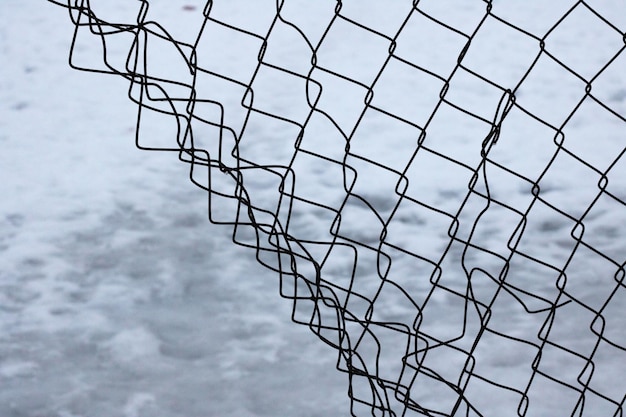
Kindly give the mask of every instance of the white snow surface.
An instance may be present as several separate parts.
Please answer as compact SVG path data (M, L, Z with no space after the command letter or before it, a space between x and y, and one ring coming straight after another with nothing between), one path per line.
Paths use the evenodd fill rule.
M175 153L139 151L134 145L136 107L128 98L128 83L119 77L74 71L67 64L73 29L66 10L47 1L0 0L0 372L0 417L189 417L350 416L347 376L335 369L338 355L305 327L291 322L292 303L280 297L278 275L258 264L253 251L231 243L232 228L208 222L206 193L189 181L189 166L177 160ZM509 169L540 182L543 198L574 219L583 217L587 242L623 266L626 259L626 208L604 195L585 213L599 193L600 174L561 152L546 175L541 173L556 151L553 131L519 110L511 112L489 157ZM586 305L604 312L607 339L626 346L626 287L617 283L614 264L585 247L569 260L579 229L575 222L544 205L530 211L519 251L568 271L567 291ZM594 93L614 114L587 99L564 128L568 149L593 167L606 171L609 192L625 202L626 196L626 140L626 51L593 80ZM546 349L540 367L548 375L580 388L587 358L595 348L593 387L618 402L626 398L626 352L602 341L596 346L594 314L579 304L570 302L557 310L552 341L571 350ZM588 1L616 30L583 7L576 8L546 39L546 48L588 81L625 45L626 5L621 0ZM500 85L513 89L536 57L536 43L491 18L476 36L463 64ZM324 84L318 107L336 119L338 130L321 117L311 122L301 146L340 161L346 150L343 135L349 135L363 107L363 89L319 71L311 76ZM585 83L550 60L542 58L515 94L518 105L558 127L582 99ZM443 82L397 62L379 80L372 104L423 126L438 101ZM453 215L467 193L468 171L430 153L417 153L407 172L409 196ZM372 83L388 45L348 24L335 24L317 57L321 63L366 84ZM395 54L447 78L465 41L425 19L407 23ZM351 143L351 152L401 170L408 164L417 141L402 123L374 115L363 120ZM449 220L401 202L387 228L387 242L434 260L448 242ZM477 167L486 126L450 108L438 112L427 132L435 150L468 166ZM206 29L198 60L247 83L255 69L260 43L214 25ZM476 352L478 375L524 390L535 351L490 333ZM291 119L302 119L308 110L305 81L261 71L254 83L256 106ZM286 164L293 154L293 131L262 117L249 120L240 156L261 163ZM341 168L302 156L293 164L299 195L339 208L345 198ZM576 1L499 1L493 1L493 13L540 38ZM346 161L358 171L354 191L387 216L396 205L398 178L355 157ZM174 1L152 0L150 14L177 39L194 40L202 21L203 0ZM467 73L452 79L448 100L491 120L503 93ZM382 33L396 30L412 2L345 1L342 13ZM264 36L275 13L275 1L214 1L212 14ZM529 315L512 297L493 304L493 329L535 342L548 313ZM486 212L474 232L474 243L504 257L520 216L495 206ZM305 75L310 67L310 51L300 36L280 25L272 35L264 60ZM284 14L316 45L333 15L336 1L285 0ZM571 416L578 398L545 377L534 384L527 416ZM468 34L484 15L484 1L421 1L423 11ZM444 339L458 333L463 305L445 291L434 290L423 328ZM555 271L515 258L509 279L514 285L553 301L558 293ZM490 194L524 213L533 198L529 184L492 164L488 172ZM345 208L340 234L362 242L377 242L382 228L370 208L351 199ZM289 232L306 240L327 240L334 218L310 205L295 205ZM466 392L485 416L515 416L519 397L494 394L493 387L476 382ZM429 275L417 280L423 266L390 249L395 259L389 277L421 300L430 289ZM223 102L227 124L241 128L245 111L240 105L241 93L208 78L197 90ZM168 118L153 116L141 125L141 144L173 148L174 130ZM245 179L257 207L271 207L276 201L277 179L260 173ZM90 2L106 21L132 21L141 2L103 0ZM412 309L399 294L382 292L374 318L397 321ZM414 385L422 404L445 412L449 400L443 387L419 380ZM165 46L150 58L154 74L175 79L186 76ZM103 66L97 39L81 36L76 57L87 66ZM345 280L352 255L335 250L323 271L329 279ZM496 274L502 266L499 258L476 252L467 255L465 266ZM427 365L450 378L464 363L453 355L431 358ZM356 285L363 294L376 289L376 263L365 254L359 268L370 268ZM585 416L614 416L616 405L590 394ZM471 234L464 217L475 218L484 205L470 201L460 215L459 237ZM383 349L381 376L397 377L399 359ZM464 273L459 265L441 278L451 288L463 288ZM123 37L109 49L111 59L121 66L129 44ZM493 281L476 279L474 291L487 299L496 291ZM219 219L233 219L230 202L217 200L214 215ZM545 301L518 293L530 309L546 308ZM448 263L460 256L460 248L452 246ZM212 133L198 129L198 142Z

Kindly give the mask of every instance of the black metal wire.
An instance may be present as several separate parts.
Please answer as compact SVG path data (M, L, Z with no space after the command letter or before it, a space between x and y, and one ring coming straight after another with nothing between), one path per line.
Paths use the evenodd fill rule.
M102 21L88 0L49 1L67 9L75 29L68 62L74 69L120 76L129 82L129 98L138 105L136 144L139 149L176 152L190 167L190 180L208 193L210 221L233 227L232 242L253 249L259 262L279 275L281 296L293 301L292 321L308 326L323 341L338 351L337 369L348 374L352 415L393 416L417 415L430 416L492 415L490 403L505 398L508 412L530 417L554 396L560 403L559 416L597 416L598 405L616 416L624 415L626 384L607 390L597 358L611 353L614 365L626 360L623 311L626 286L624 224L613 224L614 233L599 230L592 222L606 206L622 217L626 208L626 195L610 185L626 158L623 137L626 115L614 102L594 93L594 83L625 54L626 33L585 1L577 1L543 34L532 33L500 15L498 6L484 0L484 13L471 32L429 12L425 1L406 2L406 17L393 33L371 28L344 11L344 2L338 1L318 43L312 39L282 12L288 1L276 0L275 16L265 33L255 33L222 20L212 12L215 1L208 1L203 11L204 20L194 44L176 40L160 23L146 20L150 1L143 0L134 23ZM550 35L574 13L588 13L624 42L591 77L566 64L550 42ZM506 32L535 43L536 55L515 82L506 84L467 62L488 25L503 25ZM400 37L410 19L419 19L463 40L455 65L445 74L399 54ZM409 118L377 100L382 81L392 65L401 65L441 88L428 116ZM328 66L322 54L339 24L367 39L388 44L372 79L364 80ZM527 104L525 88L543 61L558 66L564 77L575 77L582 87L575 106L556 122ZM615 145L612 159L599 164L569 146L573 119L592 102L622 130L622 142ZM217 28L258 43L255 69L247 79L217 70L199 57L208 28ZM543 148L534 151L546 161L536 175L530 175L494 156L500 140L506 140L510 114L527 118L526 126L548 132ZM409 130L414 144L403 162L390 166L371 156L358 142L371 114ZM304 85L308 111L298 117L278 112L258 99L257 79L268 73ZM552 199L549 178L564 161L598 179L592 198L573 209ZM483 129L472 158L461 159L439 144L435 126L448 111ZM294 30L311 51L307 72L282 67L266 56L275 29L281 25ZM259 139L249 125L256 118L290 133L291 150L278 162L262 162L250 157L244 146ZM329 91L324 76L362 92L362 112L347 126L326 110L322 98ZM435 184L443 198L418 190L422 184L414 172L425 158L465 179L464 195L444 194L447 184ZM501 96L494 112L488 115L454 97L460 77L469 77ZM166 79L149 65L152 41L171 45L188 71L185 79ZM142 135L145 113L154 112L174 121L177 135L170 148L150 145ZM303 185L312 180L301 173L298 163L309 160L321 169L338 173L333 195L342 194L339 202L323 194L311 195ZM199 87L207 79L219 80L240 92L241 124L229 123L228 105ZM341 156L310 145L307 134L319 118L330 124L343 142ZM580 262L596 269L605 297L601 304L590 302L572 281L581 279ZM88 35L101 39L103 68L83 67L77 63L77 41ZM134 38L123 68L113 62L107 49L109 40L121 35ZM362 181L370 171L391 178L392 189L383 197L368 193ZM523 370L523 378L496 374L496 351L506 351ZM586 348L574 345L562 335L574 313L577 329L587 337ZM509 178L519 189L520 201L509 201L496 184L499 178ZM303 232L303 213L314 213L329 229ZM272 182L273 200L259 197L253 181L262 177ZM492 215L510 219L509 231L484 231ZM419 230L431 230L433 223L441 228L438 240L420 244ZM540 235L559 246L559 258L543 255L550 248L535 239ZM196 132L203 127L214 133L208 146L201 145ZM608 232L617 249L609 251L597 236ZM513 312L528 319L527 327L510 324ZM398 239L397 227L415 236L415 243ZM232 213L215 209L217 200L231 202ZM494 248L488 234L507 236ZM577 365L563 370L555 355ZM549 212L553 223L536 219L540 211ZM396 302L404 308L400 315L388 310ZM207 106L217 111L217 116L207 114ZM561 232L562 240L549 240Z

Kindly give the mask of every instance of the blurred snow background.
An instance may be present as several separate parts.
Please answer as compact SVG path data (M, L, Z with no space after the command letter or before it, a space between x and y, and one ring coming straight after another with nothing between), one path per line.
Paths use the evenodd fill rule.
M206 217L206 195L188 181L188 167L173 154L137 151L133 142L136 108L127 98L128 83L118 78L73 71L66 62L73 29L64 9L46 2L1 1L0 6L0 141L3 150L0 159L0 415L13 417L154 416L307 416L348 415L347 377L335 370L336 354L305 327L290 323L291 303L279 297L277 275L260 267L251 252L230 243L229 228L210 225ZM597 71L624 45L618 35L588 13L579 13L549 39L558 56L587 76ZM502 85L514 85L534 57L526 37L511 35L492 20L475 41L484 47L469 50L466 63ZM542 61L518 93L519 104L557 125L572 110L581 92L581 82L547 61ZM606 169L624 148L625 123L592 106L567 125L573 150L595 165ZM532 178L537 177L552 155L545 151L545 129L520 114L510 117L507 140L494 147L493 158ZM380 78L381 91L372 104L424 123L442 85L397 67L391 80ZM380 64L378 51L388 47L340 24L327 36L354 40L347 49L330 39L318 58L366 84ZM454 64L463 40L422 21L405 31L412 47L399 42L397 54L444 75ZM544 181L547 200L578 217L598 191L591 173L570 159L562 158ZM426 157L408 175L421 187L407 192L452 211L466 187L468 174ZM441 151L474 167L485 129L460 114L444 112L428 133L440 138ZM407 136L398 125L378 117L363 123L368 127L353 143L353 152L390 164L407 164ZM534 212L524 249L552 263L571 253L570 222L548 210ZM590 251L576 258L574 294L598 309L616 285L605 262ZM541 35L575 2L493 2L503 18ZM589 216L596 245L622 263L626 257L624 208L606 201ZM504 373L520 387L528 380L528 363L533 355L496 337L482 352L488 359L480 371L497 381ZM443 240L438 222L407 209L404 220L389 230L394 242L416 250L438 250ZM350 84L316 73L326 83L319 107L333 113L341 129L350 130L364 99ZM189 39L197 33L203 1L184 2L197 10L186 10L181 3L153 0L151 14L177 37ZM253 121L250 127L262 140L241 143L244 155L270 161L291 156L291 134ZM257 105L297 118L304 108L302 96L290 96L288 80L271 77L257 81ZM456 77L449 99L491 118L501 94L471 78ZM603 345L597 360L597 385L617 399L626 395L624 352ZM214 13L258 30L273 17L272 2L216 2ZM382 32L396 26L406 9L369 1L365 7L346 1L344 13ZM430 2L422 7L467 32L484 16L484 2ZM625 54L593 86L623 118L626 114ZM214 60L236 76L246 77L257 59L244 53L259 46L240 39L228 39L230 47L199 59ZM590 312L570 306L558 342L586 356L594 339L578 322L594 320ZM382 211L389 210L388 190L396 181L352 159L354 167L363 167L357 189ZM335 205L341 198L340 176L305 161L298 168L320 180L302 191ZM489 248L502 248L516 219L494 209L484 221L476 239ZM313 37L320 36L318 21L328 21L334 8L292 1L285 12ZM528 204L529 190L502 171L490 176L493 194L515 206ZM304 72L310 61L287 31L266 55ZM518 336L530 337L542 322L527 320L519 306L497 306ZM610 338L624 342L624 288L618 288L611 304ZM548 373L572 381L585 365L578 358L556 356ZM315 236L328 228L327 220L304 208L296 228L304 236ZM368 240L367 213L355 206L343 227L346 234ZM331 155L342 154L343 145L325 124L317 126L318 142L308 142ZM444 294L434 293L434 304L451 315L436 325L443 334L457 331L455 307ZM547 385L544 391L545 404L531 410L536 416L561 414L561 391ZM555 282L542 280L547 272L524 265L527 287L553 295ZM623 2L590 2L623 31L626 26ZM139 2L100 2L102 12L119 19L131 17ZM620 159L609 175L611 191L626 199L625 158ZM143 129L150 143L168 144L172 126L156 123ZM516 412L507 396L478 403L495 416ZM261 176L248 184L259 189L258 201L272 200L270 187ZM77 50L91 64L101 58L86 43ZM601 401L587 406L602 416L616 411ZM411 274L411 264L399 260L393 277ZM386 314L404 313L391 297ZM407 86L421 86L420 96L406 94ZM435 54L426 53L433 39L441 43ZM223 42L227 32L204 38ZM431 403L431 387L425 386L424 401ZM496 267L477 255L476 263ZM115 44L111 56L125 48ZM233 109L233 124L242 115Z

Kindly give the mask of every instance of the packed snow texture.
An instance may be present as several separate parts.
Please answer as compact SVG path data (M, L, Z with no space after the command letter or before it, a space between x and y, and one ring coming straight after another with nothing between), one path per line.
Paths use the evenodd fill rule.
M10 417L321 416L350 414L347 375L335 370L338 355L305 327L291 323L292 302L281 298L278 274L257 264L254 251L231 243L232 228L209 223L206 193L189 181L189 168L172 153L139 151L134 144L137 108L128 98L128 82L119 77L70 70L67 59L73 28L66 10L46 1L1 0L0 7L0 174L0 415ZM626 52L622 53L626 28L626 5L620 1L588 1L591 8L577 7L546 37L547 31L577 2L503 1L493 1L493 13L521 30L514 30L494 17L484 22L464 57L464 66L497 84L515 90L516 101L488 155L495 163L488 166L474 188L526 214L525 229L516 249L540 261L511 260L507 279L517 297L494 297L490 328L506 334L486 333L475 353L477 376L523 391L529 382L536 350L511 338L538 342L545 322L553 323L550 342L537 366L546 377L537 377L529 391L528 417L572 415L579 394L549 378L580 388L591 374L586 359L593 355L592 388L611 400L588 393L584 416L614 416L626 396L626 346L624 266L626 256L626 142ZM255 107L291 120L304 120L312 96L337 125L320 116L312 119L301 142L302 148L339 162L346 156L346 136L352 135L346 163L356 170L352 193L362 198L346 197L346 173L337 165L300 153L293 164L297 195L342 211L337 234L372 247L379 244L382 227L376 213L385 215L386 250L392 261L387 278L425 306L421 330L442 339L476 331L477 322L465 322L463 299L441 288L466 291L466 270L472 270L472 297L490 301L500 289L489 276L498 276L522 215L497 204L485 209L482 199L465 199L476 166L490 126L477 120L501 116L502 91L466 70L452 78L446 100L478 117L445 106L430 119L444 83L466 43L464 37L415 12L398 38L394 54L430 73L394 60L377 80L371 105L419 126L430 123L424 143L437 152L416 152L416 131L401 120L363 111L367 90L318 69L310 75L323 87L274 71L259 71L253 83ZM340 20L324 33L335 12L336 1L286 0L282 13L315 45L325 36L316 58L321 65L370 86L390 52L382 38ZM197 60L214 71L248 82L256 67L261 40L209 24L198 46ZM259 164L289 164L298 130L257 114L248 121L238 157ZM177 39L193 43L203 21L204 1L152 0L148 15ZM344 1L341 13L382 34L396 33L413 2ZM289 25L276 25L262 59L305 76L311 69L310 48ZM214 1L212 16L263 36L276 13L275 0ZM367 160L405 172L407 196L460 219L457 235L489 251L464 251L463 245L450 245L439 287L432 285L429 265L404 255L403 250L436 260L449 242L450 219L399 198L398 177ZM463 33L472 33L485 14L485 1L423 1L419 9ZM296 204L290 213L289 234L306 241L327 241L335 225L332 213L309 204ZM465 394L484 416L517 416L519 396L472 378ZM247 110L240 105L246 91L207 76L196 83L197 91L223 103L225 124L242 129ZM415 309L402 293L384 285L371 319L410 325ZM169 118L156 114L143 117L139 141L142 146L174 148L177 131ZM379 375L397 381L406 341L380 327ZM416 377L412 399L445 414L455 402L448 387ZM244 182L256 207L271 208L277 204L277 177L252 169ZM148 63L152 76L171 79L190 77L169 45L154 45ZM380 288L375 252L360 248L355 291L370 295ZM466 358L444 348L424 361L429 368L450 380L461 378ZM90 2L105 21L133 22L141 3L116 0ZM350 276L353 254L338 247L331 251L323 269L324 279L343 285ZM75 48L79 65L103 68L98 37L81 36ZM123 67L130 41L122 36L107 46L112 63ZM213 200L212 216L219 221L233 220L231 200ZM215 154L211 127L198 125L195 145ZM538 181L541 197L561 212L540 203L528 210L537 192L518 175ZM528 72L539 50L536 42L524 32L542 38L554 60L543 55ZM557 152L559 138L549 126L562 127L569 153ZM572 303L564 297L556 310L548 310L564 285ZM586 82L593 80L593 95L606 106L584 98ZM605 257L582 245L571 256L582 233L585 241ZM199 107L196 111L215 118L213 106ZM554 267L568 271L565 284ZM355 407L357 415L368 415L368 409ZM597 331L613 343L598 341ZM254 238L244 230L238 239ZM602 325L593 311L602 310ZM362 306L350 304L356 315Z

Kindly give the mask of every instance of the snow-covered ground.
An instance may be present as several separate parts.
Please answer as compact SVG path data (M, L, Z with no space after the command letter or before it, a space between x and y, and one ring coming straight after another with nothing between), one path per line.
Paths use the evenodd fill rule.
M338 355L305 327L291 323L292 302L281 298L277 274L258 265L253 251L231 243L232 228L208 222L206 193L189 182L189 168L173 153L139 151L134 144L136 106L127 99L128 83L119 77L71 71L66 60L73 29L66 10L47 1L0 0L0 310L0 417L322 416L350 414L347 376L335 370ZM472 271L472 297L491 306L492 320L475 353L475 374L523 392L535 366L548 377L536 376L529 393L528 417L571 415L578 399L576 391L549 380L550 376L581 390L590 372L585 358L593 357L592 388L608 398L586 393L585 416L613 416L626 396L626 288L619 268L626 260L626 156L619 157L626 147L626 55L623 51L593 82L593 93L610 111L587 99L563 128L568 153L558 152L554 130L515 107L507 116L500 138L488 154L493 161L473 187L519 212L494 204L488 207L473 193L459 214L474 169L481 163L480 147L491 126L445 105L430 122L425 146L465 165L454 164L432 152L415 152L414 128L375 111L367 111L351 141L347 163L357 171L351 195L346 201L345 172L336 164L298 152L294 164L296 195L342 211L342 223L336 226L333 211L308 204L293 205L288 233L301 240L328 242L331 228L341 237L377 247L383 225L372 209L386 217L385 253L392 261L386 280L399 284L423 310L420 332L446 340L464 334L458 346L469 350L478 317L468 316L464 300L448 290L465 291L469 285L463 268ZM546 49L585 78L590 79L625 46L626 6L622 1L588 1L614 28L580 5L546 39ZM323 84L317 107L334 118L336 127L317 112L302 139L301 148L341 162L346 140L363 110L366 90L317 69L310 77ZM466 67L513 90L538 54L536 41L490 18L477 34L463 61ZM516 104L554 126L561 126L585 94L585 83L543 56L516 92ZM394 60L377 82L372 105L423 126L438 103L442 80ZM374 35L339 20L329 31L317 57L319 64L370 85L390 47ZM416 13L397 41L396 55L447 79L466 39ZM239 80L249 80L256 66L260 41L209 24L199 45L198 63ZM267 69L254 80L255 108L302 122L309 109L306 99L320 92L303 80ZM294 152L295 129L258 114L251 118L240 146L240 157L258 164L288 164ZM381 287L372 319L412 325L417 315L407 296L380 282L375 252L361 246L354 290L370 297ZM493 2L494 14L540 38L576 1ZM453 77L446 99L490 121L496 113L503 91L461 70ZM175 38L193 42L202 21L203 1L152 0L148 16L163 25ZM412 2L351 1L345 1L341 13L388 36L405 19ZM310 51L302 37L285 25L276 25L263 59L305 76L310 68ZM275 1L214 1L212 15L256 33L264 33L275 14ZM315 46L333 15L336 1L286 1L283 13ZM484 1L420 1L422 11L465 33L471 33L485 14ZM520 395L470 377L466 395L484 416L516 416ZM242 92L208 77L198 80L197 91L225 104L225 124L241 128L246 111L239 104ZM380 376L398 381L405 340L395 332L374 326L381 342ZM321 271L326 283L343 284L351 275L352 251L303 245L317 257L328 256ZM454 400L448 388L420 376L413 383L411 399L446 414ZM250 168L244 182L256 207L271 209L277 202L277 177ZM145 116L140 139L142 145L173 147L176 133L168 116ZM446 348L432 351L423 364L449 380L461 377L465 358ZM187 76L165 43L150 50L151 75L174 79ZM141 2L91 1L106 20L133 22ZM81 34L76 57L86 66L103 66L97 38ZM356 156L402 170L409 185L404 194L449 214L446 218L398 196L398 176ZM516 235L518 255L509 260L507 280L511 296L502 293L490 277L500 275ZM430 283L432 266L405 255L402 249L441 263L443 271L437 288ZM490 251L470 250L447 235L452 214L460 219L457 236ZM554 323L540 362L535 348L511 338L523 338L539 345L546 323ZM214 199L212 208L215 219L233 220L230 201ZM123 36L109 45L108 57L119 65L128 46ZM197 144L214 153L211 129L197 125ZM540 183L540 196L555 208L535 201L531 185L513 172ZM582 230L574 219L582 219L585 243L603 253L605 258L577 242ZM347 308L357 316L365 311L352 297ZM556 312L526 313L547 308L560 296ZM527 210L524 235L516 229ZM367 338L358 351L368 358ZM567 271L566 285L554 268ZM602 309L604 329L594 317ZM211 117L209 106L196 111Z

